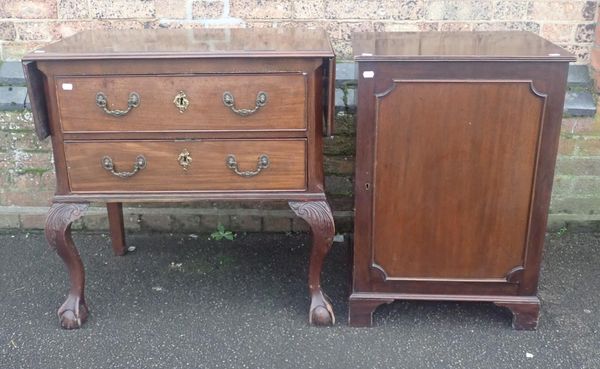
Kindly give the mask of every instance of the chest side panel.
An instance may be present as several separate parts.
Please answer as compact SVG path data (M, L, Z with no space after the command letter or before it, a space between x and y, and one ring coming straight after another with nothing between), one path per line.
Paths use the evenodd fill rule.
M395 80L390 89L375 96L375 137L373 183L372 267L381 271L390 279L504 279L513 268L523 266L527 244L532 192L546 97L536 93L530 81L484 80L441 80Z

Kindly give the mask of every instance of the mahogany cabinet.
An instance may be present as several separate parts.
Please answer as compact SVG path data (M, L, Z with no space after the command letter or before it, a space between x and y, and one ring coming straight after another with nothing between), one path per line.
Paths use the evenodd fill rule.
M46 237L68 268L71 286L67 299L57 312L63 328L78 328L88 317L88 309L84 295L84 268L70 235L70 224L84 214L89 202L107 202L113 250L118 255L125 254L122 202L186 202L200 200L287 200L292 210L309 223L313 236L308 282L311 299L309 322L321 325L334 323L331 305L320 289L321 266L333 239L334 227L332 214L324 193L322 137L332 133L334 68L335 58L326 34L319 30L281 29L160 29L156 30L94 31L84 32L34 51L23 58L37 134L41 140L51 135L56 172L57 187L46 225Z
M432 33L357 33L352 36L358 76L357 135L353 283L349 306L349 323L354 326L370 326L375 307L396 300L433 300L488 301L512 310L513 328L533 329L537 326L540 302L536 295L562 115L568 64L575 59L562 49L533 34L524 32L486 32Z

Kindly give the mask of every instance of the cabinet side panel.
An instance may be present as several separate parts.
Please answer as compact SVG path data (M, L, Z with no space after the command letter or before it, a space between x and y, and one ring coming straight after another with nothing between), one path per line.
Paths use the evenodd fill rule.
M372 267L381 271L387 279L502 280L516 267L523 265L527 240L535 169L545 102L545 98L533 91L531 81L457 80L395 80L390 89L377 96L376 110L373 224L372 237Z

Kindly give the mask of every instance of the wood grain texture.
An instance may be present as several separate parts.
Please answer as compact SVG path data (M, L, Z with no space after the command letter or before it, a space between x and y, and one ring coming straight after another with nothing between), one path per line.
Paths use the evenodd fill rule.
M299 28L227 28L223 29L213 28L205 29L167 29L103 30L97 29L80 32L59 42L47 45L23 57L24 60L53 60L76 59L97 60L138 58L163 59L208 58L246 58L297 57L334 57L331 45L324 30Z
M357 152L355 186L355 234L350 319L360 325L370 325L372 309L389 299L486 301L509 307L515 316L514 329L535 328L540 300L536 296L562 114L568 65L571 55L536 36L518 33L482 34L382 34L364 36L366 43L357 43L355 50L374 54L358 56ZM547 51L559 56L543 55Z
M315 227L309 272L311 299L309 321L314 325L334 323L331 305L321 290L319 281L323 259L330 247L334 231L333 220L324 192L323 151L324 116L333 117L334 86L333 71L334 55L325 32L287 29L197 30L169 30L95 31L85 32L44 47L24 57L24 65L44 83L33 86L30 92L42 115L44 103L49 120L38 127L44 130L40 138L51 132L57 179L56 208L68 209L90 201L107 203L114 252L119 255L125 253L122 202L190 202L195 201L282 200L303 202L298 213ZM72 285L72 292L59 312L62 326L78 329L88 315L83 294L84 280L83 269L68 232L69 216L56 215L47 227L61 250L67 250L63 259L69 269ZM106 95L109 110L125 110L130 92L140 94L140 105L118 119L109 116L95 103L98 91ZM259 91L267 93L267 103L251 115L240 117L222 102L225 90L233 95L236 109L254 109ZM241 177L225 164L229 154L235 155L240 172L256 170L261 153L269 156L269 166L255 176ZM144 155L146 165L132 176L123 178L114 175L102 165L103 156L111 156L115 173L132 171L138 155ZM172 101L182 89L189 101L188 109L181 113ZM193 158L186 171L177 159L185 149Z
M415 61L450 61L461 60L530 61L537 60L563 62L577 60L570 53L558 46L533 33L525 31L481 31L477 32L368 32L354 33L352 38L353 52L356 60L363 61L404 61L408 60Z
M77 204L73 203L68 204L60 203L54 203L49 210L47 217L45 229L45 236L50 247L54 249L65 264L69 273L70 287L67 298L58 311L59 322L62 328L69 329L75 329L80 328L87 318L89 313L84 294L85 280L85 276L83 264L71 236L71 223L83 216L88 207L86 203Z
M106 204L108 216L110 234L113 252L117 256L121 256L125 255L127 251L126 244L124 224L122 205L122 203L118 202L110 202Z
M377 96L376 143L374 175L373 263L385 273L387 278L503 279L511 269L522 264L525 250L536 159L545 99L532 92L530 82L490 81L395 81L389 91ZM414 260L429 260L426 264Z
M150 141L70 142L64 144L71 188L72 192L117 192L209 190L301 190L306 188L306 140L225 140L211 141L207 140L172 142ZM231 154L235 155L241 170L255 170L259 155L264 154L269 156L270 166L253 177L240 177L226 166L226 157ZM148 165L130 178L120 178L113 175L102 167L101 160L104 156L110 156L113 160L116 171L131 171L138 155L144 155ZM192 162L187 172L179 165L178 157L185 149L191 154Z
M55 80L63 132L118 132L211 131L306 130L306 76L300 73L290 74L276 74L260 74L164 76L132 76L62 77ZM103 92L107 97L109 109L126 109L128 97L131 92L137 92L140 97L139 106L134 108L124 116L114 117L106 113L96 105L96 96L97 92ZM234 96L236 109L251 109L255 107L258 92L267 93L267 102L254 113L244 117L236 114L223 104L223 95L227 90ZM172 101L180 91L184 91L189 101L189 107L182 114ZM64 90L63 84L70 86L71 90Z
M293 212L299 217L303 219L309 224L311 231L313 244L312 244L309 267L308 283L311 296L311 304L309 312L309 323L314 325L325 326L335 324L335 317L331 303L328 297L323 293L320 282L323 263L331 248L335 231L334 221L331 209L326 201L320 201L298 202L290 201L289 205Z
M50 135L49 117L48 116L47 102L44 94L36 94L28 93L35 128L38 139L42 140ZM35 62L25 62L22 64L28 91L36 91L44 89L44 75L38 70Z

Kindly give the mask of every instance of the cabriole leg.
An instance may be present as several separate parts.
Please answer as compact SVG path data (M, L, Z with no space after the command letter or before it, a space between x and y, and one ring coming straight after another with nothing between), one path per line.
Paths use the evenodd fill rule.
M308 280L311 299L311 304L309 312L309 323L313 325L331 325L335 323L335 319L331 304L328 298L322 291L320 283L320 278L324 260L330 249L332 244L335 231L333 216L329 205L324 201L308 201L306 202L289 202L289 205L296 215L305 220L310 225L312 236L312 247L310 256L309 273Z
M71 235L71 224L82 216L89 205L87 204L61 203L54 203L50 209L47 217L45 229L45 235L49 246L55 250L67 267L70 281L70 288L68 296L64 303L58 310L59 321L62 327L66 329L78 329L86 320L89 312L85 301L84 292L85 278L83 265L78 252L73 242Z

